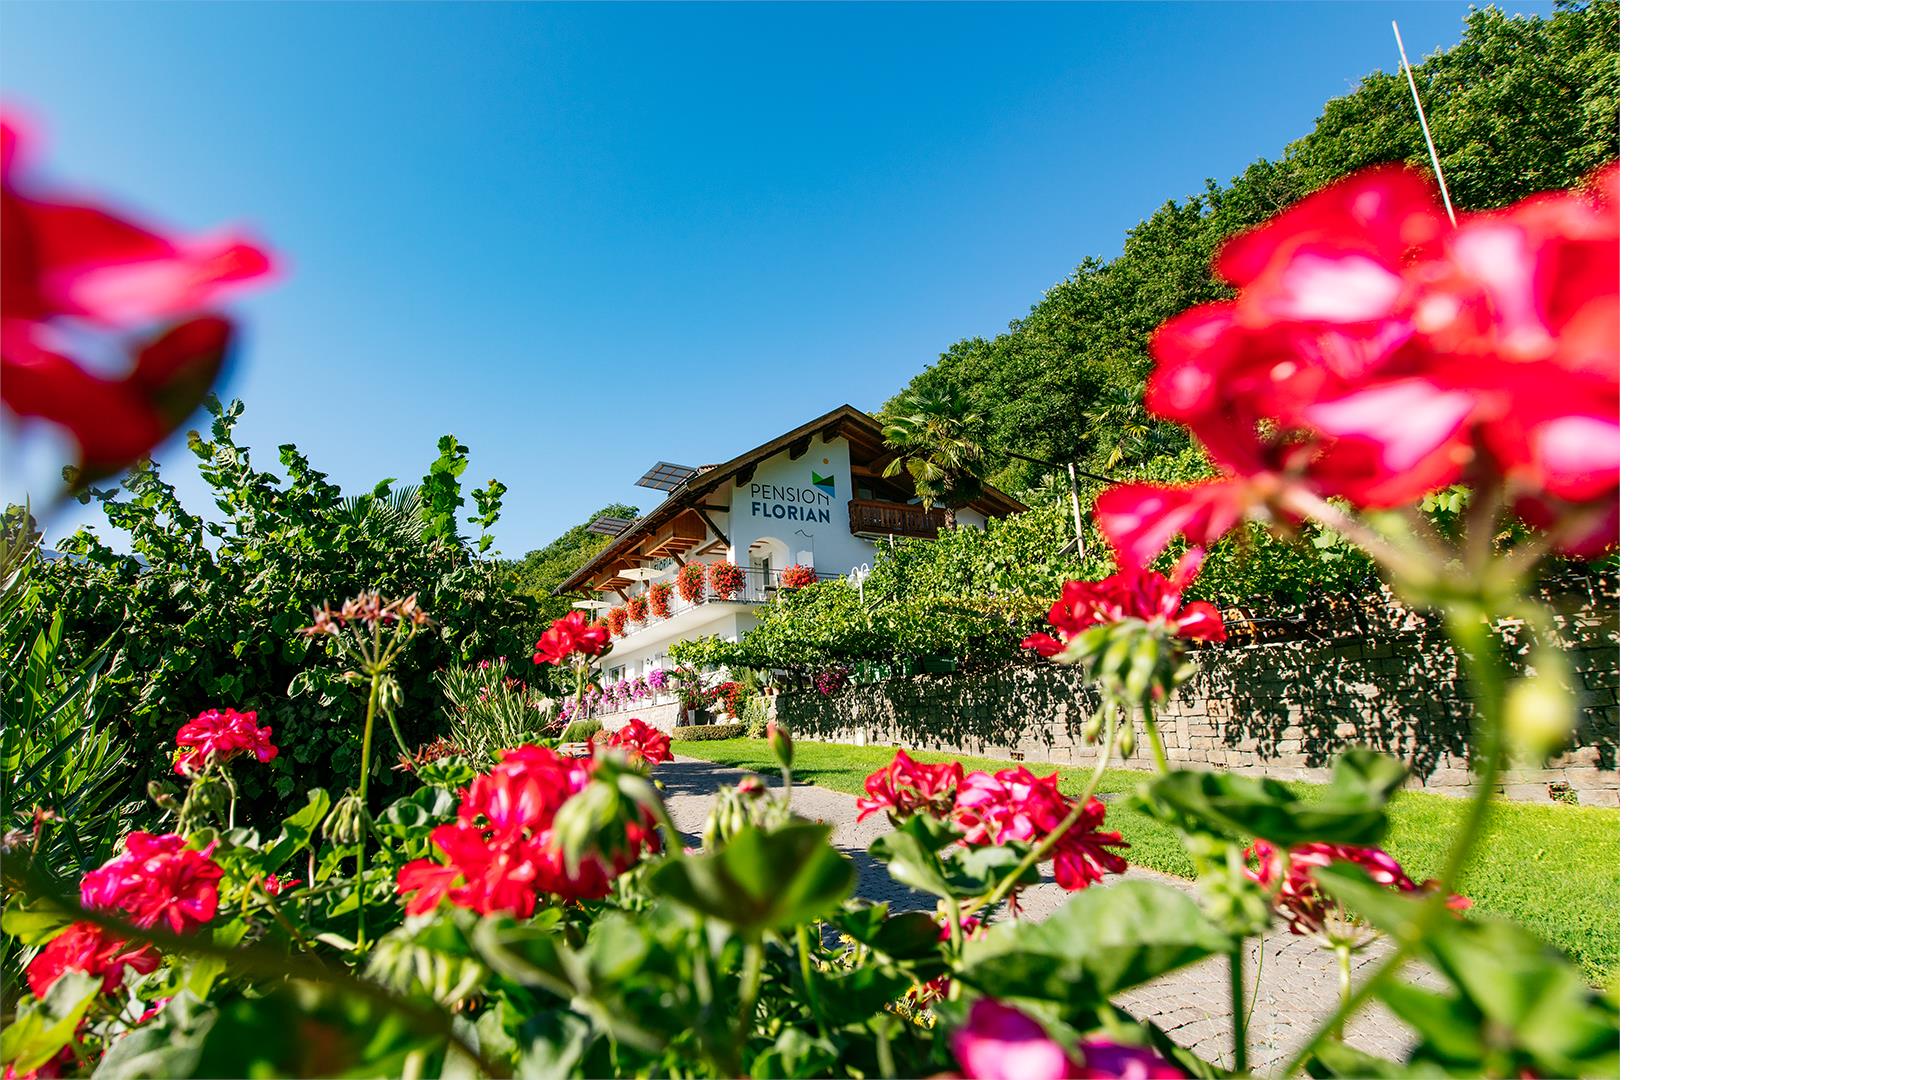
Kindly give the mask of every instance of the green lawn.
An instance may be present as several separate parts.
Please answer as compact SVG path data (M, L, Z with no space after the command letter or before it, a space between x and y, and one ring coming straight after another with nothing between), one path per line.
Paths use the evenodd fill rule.
M1475 900L1476 909L1500 913L1532 928L1567 952L1596 983L1614 979L1619 961L1619 813L1614 809L1500 802L1478 856L1466 873L1461 892ZM1460 798L1410 791L1399 793L1390 807L1391 830L1383 845L1417 879L1435 874L1466 806ZM1110 805L1107 821L1129 841L1128 859L1146 868L1190 878L1194 870L1175 832L1142 814L1113 806L1148 774L1111 768L1097 789ZM795 780L850 794L862 794L865 777L891 759L895 747L795 742ZM675 754L729 765L778 772L764 739L735 739L675 744ZM920 759L959 760L969 769L1000 769L1016 763L968 756L916 753ZM1092 772L1088 768L1058 767L1064 791L1077 792ZM1299 794L1311 796L1318 785L1289 784ZM1042 776L1057 767L1043 763L1026 762Z

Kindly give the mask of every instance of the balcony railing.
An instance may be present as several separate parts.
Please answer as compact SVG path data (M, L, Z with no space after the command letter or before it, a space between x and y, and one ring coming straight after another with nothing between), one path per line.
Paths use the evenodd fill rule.
M854 499L847 502L849 530L856 535L893 535L932 539L940 529L953 524L953 511L943 508L924 508L920 506L876 500Z

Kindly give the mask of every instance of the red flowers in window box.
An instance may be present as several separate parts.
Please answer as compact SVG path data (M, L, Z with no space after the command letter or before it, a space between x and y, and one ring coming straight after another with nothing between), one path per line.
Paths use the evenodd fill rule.
M84 476L104 475L144 457L196 409L226 363L234 325L208 310L233 289L265 278L272 266L265 250L233 234L188 240L161 235L69 193L32 191L23 181L23 139L17 123L0 117L0 306L0 400L18 417L45 420L66 430L75 442ZM130 369L122 377L104 377L83 366L73 355L91 344ZM128 343L110 342L106 334L157 323L170 324Z
M717 599L730 600L745 587L745 574L741 567L731 562L717 562L708 567L708 584L713 594Z
M650 610L653 618L664 619L671 615L670 602L672 589L663 582L649 586L647 594Z
M1123 569L1099 582L1066 581L1060 598L1050 609L1048 618L1060 636L1034 633L1020 643L1044 656L1058 655L1075 636L1094 625L1130 619L1164 623L1173 635L1197 641L1226 641L1224 624L1215 606L1202 600L1183 604L1182 591L1197 571L1198 563L1185 559L1175 570L1175 578L1140 568Z
M1405 504L1442 485L1497 479L1523 513L1543 524L1575 511L1560 546L1583 551L1610 539L1619 468L1619 173L1616 165L1593 177L1586 190L1546 194L1496 212L1467 215L1451 229L1429 181L1401 167L1367 170L1336 183L1222 246L1215 268L1240 293L1236 299L1194 307L1162 325L1150 344L1156 364L1145 399L1152 413L1190 428L1224 478L1191 487L1121 484L1102 495L1096 512L1123 566L1146 565L1177 534L1204 548L1245 520L1279 520L1294 514L1284 493L1300 485L1368 508Z
M626 600L624 609L629 622L638 625L646 620L648 613L645 595L636 595Z
M781 585L783 589L792 590L801 589L814 583L819 579L813 567L795 564L783 569L781 573Z
M271 762L279 752L270 739L272 728L258 726L256 712L241 712L229 709L208 710L191 719L176 732L177 747L174 771L180 776L193 776L240 756L251 755L262 763Z
M944 819L952 810L963 778L963 771L959 762L921 763L904 751L898 751L890 764L869 775L865 783L866 796L857 801L858 820L863 820L876 811L885 811L892 820L899 821L924 811Z
M397 892L413 894L406 908L410 916L433 910L443 899L482 914L504 911L522 919L531 915L544 897L565 901L601 898L610 891L613 878L630 867L640 851L659 852L662 841L649 813L640 811L646 826L631 823L626 831L627 850L610 859L598 854L586 856L570 873L553 836L554 817L564 803L588 784L591 766L585 761L564 759L551 749L530 744L505 753L494 770L474 780L463 798L456 822L435 828L430 836L447 860L419 859L401 868L396 878Z
M711 701L720 704L726 716L730 718L738 718L746 689L740 682L730 680L718 684L709 691Z
M706 592L706 565L696 562L688 562L681 567L676 578L677 591L681 599L689 603L697 603L704 599Z
M610 635L604 626L589 621L583 612L576 610L556 619L543 634L537 643L533 658L534 663L562 664L575 654L591 659L598 656L607 649L610 643Z
M626 631L628 619L624 606L618 606L609 610L605 620L606 625L611 635L616 636L623 635Z

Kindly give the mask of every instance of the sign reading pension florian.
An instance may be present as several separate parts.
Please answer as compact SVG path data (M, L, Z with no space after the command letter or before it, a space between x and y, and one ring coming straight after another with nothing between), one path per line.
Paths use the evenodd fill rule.
M749 485L749 515L771 519L808 522L831 523L831 510L835 496L835 476L813 472L811 485L785 485L755 482Z

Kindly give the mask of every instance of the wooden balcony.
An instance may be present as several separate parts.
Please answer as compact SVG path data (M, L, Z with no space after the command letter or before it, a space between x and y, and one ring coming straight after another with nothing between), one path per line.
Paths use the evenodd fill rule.
M926 508L916 505L864 499L854 499L847 502L849 528L853 534L863 536L901 536L932 539L940 529L953 523L952 510L940 508Z

